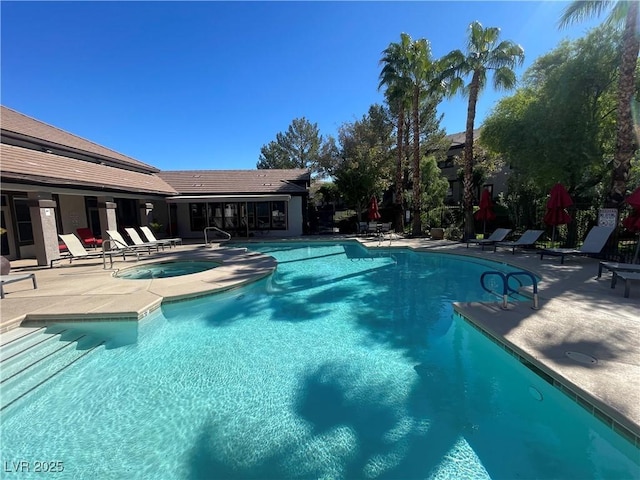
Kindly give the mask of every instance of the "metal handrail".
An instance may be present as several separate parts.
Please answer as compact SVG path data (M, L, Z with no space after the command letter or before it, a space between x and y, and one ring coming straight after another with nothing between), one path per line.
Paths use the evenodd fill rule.
M489 293L502 296L502 303L501 308L506 310L508 307L508 298L510 293L518 293L519 291L510 287L509 284L509 279L524 275L532 280L533 288L533 304L532 308L536 310L539 308L537 279L530 272L522 271L511 272L505 275L504 273L497 271L487 271L482 274L480 280L482 288ZM489 289L485 284L485 278L491 275L496 275L502 279L502 293L495 292ZM523 284L518 281L521 285Z
M231 234L225 231L224 231L217 227L213 226L208 226L210 227L205 227L203 231L204 235L205 242L205 246L209 244L207 236L207 231L209 230L213 230L223 234L227 236L228 237L224 240L226 241L230 240L232 238Z

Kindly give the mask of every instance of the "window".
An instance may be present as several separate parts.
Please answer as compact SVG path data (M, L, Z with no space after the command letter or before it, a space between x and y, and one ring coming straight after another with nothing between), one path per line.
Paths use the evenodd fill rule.
M189 203L190 219L190 223L191 231L200 231L202 232L207 225L206 207L206 203Z
M270 229L270 209L269 202L257 202L255 206L257 225L256 224L257 229Z
M33 243L34 239L30 215L30 210L26 198L13 198L18 237L18 241L22 244L29 244Z
M222 215L223 207L222 203L209 203L209 221L208 226L214 226L221 229L223 228L223 219Z
M273 229L279 229L283 230L286 229L285 201L276 201L271 203L271 221Z

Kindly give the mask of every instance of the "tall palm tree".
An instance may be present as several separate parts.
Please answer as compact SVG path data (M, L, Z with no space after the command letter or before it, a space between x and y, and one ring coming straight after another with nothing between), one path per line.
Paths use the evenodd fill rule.
M402 194L397 189L401 183L402 169L402 150L403 131L400 125L404 117L404 111L410 98L412 141L412 187L413 191L412 200L412 234L421 235L421 192L420 160L421 156L420 147L420 104L428 95L432 95L439 91L439 64L433 60L429 42L425 39L412 40L408 34L402 32L400 44L391 44L383 53L382 62L386 64L381 74L381 84L392 85L392 90L391 94L396 102L397 109L403 112L402 116L398 115L398 143L399 149L396 168L396 202Z
M474 126L477 102L479 95L486 85L488 72L493 70L493 82L494 88L508 90L515 87L516 79L514 68L522 64L524 60L524 49L519 45L509 40L499 41L500 29L496 27L489 27L485 28L477 21L473 21L468 28L467 50L465 54L459 50L452 51L443 58L443 62L447 65L445 74L449 79L450 94L454 94L458 89L462 89L463 93L468 94L468 103L465 133L465 143L463 155L464 170L463 187L463 203L465 215L465 239L474 235L473 214L474 193L473 188L473 156ZM471 81L464 86L464 78L471 74Z
M611 10L606 22L618 25L625 25L622 37L620 70L618 83L617 102L616 147L614 157L611 187L608 200L610 206L619 207L625 197L631 162L637 146L634 142L634 129L632 111L632 106L635 90L635 73L640 47L640 41L637 35L638 30L639 4L637 0L601 0L597 1L574 1L565 8L560 20L560 27L565 27L569 24L602 14L606 10Z
M386 85L385 96L391 111L397 122L397 153L395 173L394 208L395 217L394 221L396 232L403 231L404 218L402 205L403 201L403 172L404 140L404 128L409 98L410 85L408 75L408 54L411 37L403 33L399 43L390 43L383 53L380 63L383 67L380 76L379 89Z

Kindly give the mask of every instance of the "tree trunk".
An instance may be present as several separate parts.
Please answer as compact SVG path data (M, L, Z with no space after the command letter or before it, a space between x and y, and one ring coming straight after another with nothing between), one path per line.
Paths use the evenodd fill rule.
M474 238L473 204L475 196L473 190L473 158L474 124L479 88L479 73L474 71L470 86L465 135L464 156L463 198L463 206L465 222L465 230L464 239Z
M629 10L627 14L625 28L623 35L622 58L618 85L617 110L616 150L614 155L611 190L607 202L609 207L619 208L625 197L631 162L636 147L634 143L634 124L632 114L632 104L635 90L634 77L640 46L640 42L636 36L638 11L638 2L630 2Z
M419 103L420 89L417 85L414 87L413 102L413 183L413 208L412 235L417 236L421 235L421 193L420 170L420 136L419 113Z
M402 203L403 203L403 170L402 166L403 150L404 122L404 109L401 101L398 114L397 137L397 155L395 177L395 195L394 199L395 221L394 220L396 233L402 233L404 230L404 219Z

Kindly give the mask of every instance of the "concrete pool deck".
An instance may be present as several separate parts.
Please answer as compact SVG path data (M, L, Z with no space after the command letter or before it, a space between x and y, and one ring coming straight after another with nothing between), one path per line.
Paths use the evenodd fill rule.
M615 289L610 289L611 273L605 273L597 280L598 260L584 257L566 258L564 266L556 256L541 260L536 252L518 252L513 256L509 250L493 251L474 246L467 248L464 244L426 239L397 239L383 241L360 236L357 240L369 248L382 249L407 247L420 251L432 251L469 255L511 264L533 272L542 278L539 287L540 308L533 311L531 302L510 303L508 310L501 310L499 302L456 304L456 310L470 322L523 362L639 447L640 427L640 285L634 285L628 298L623 297L624 286L620 281ZM7 332L19 325L40 324L60 319L70 320L91 319L101 320L141 318L165 301L177 300L233 288L269 275L277 263L270 257L238 249L213 249L197 245L185 245L147 257L142 254L139 263L132 259L115 261L113 270L103 270L101 260L80 260L73 263L61 262L55 268L35 267L35 260L12 261L12 272L35 272L39 289L34 290L30 282L18 282L5 286L6 297L0 301L0 331L3 335L2 343L17 332ZM221 265L212 270L182 277L134 281L113 277L114 270L154 262L180 259L215 260ZM304 237L303 241L340 241L345 237Z

